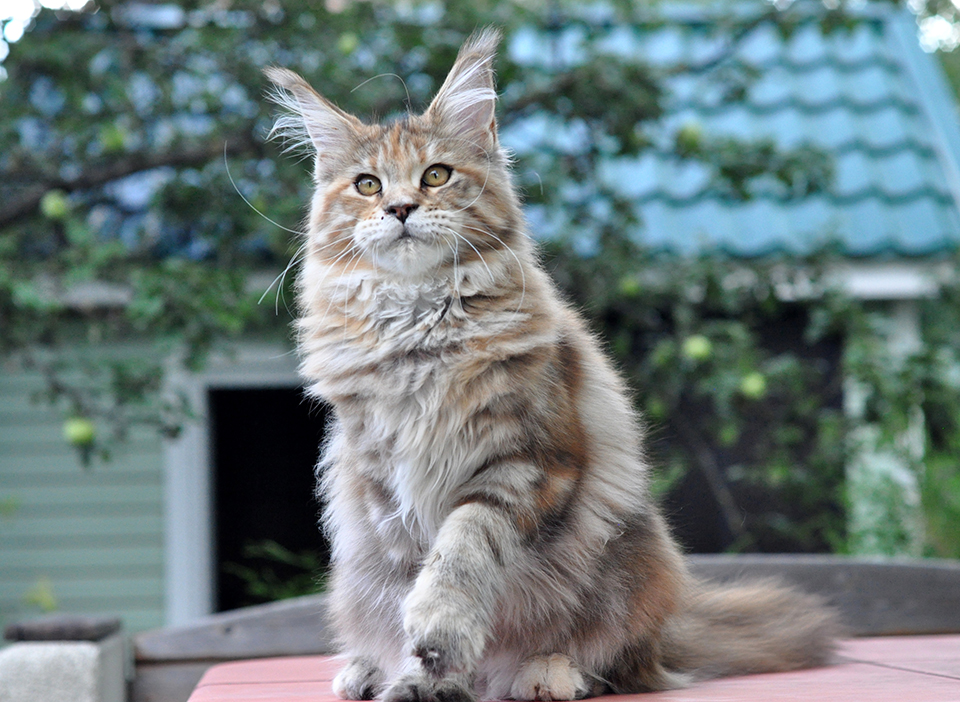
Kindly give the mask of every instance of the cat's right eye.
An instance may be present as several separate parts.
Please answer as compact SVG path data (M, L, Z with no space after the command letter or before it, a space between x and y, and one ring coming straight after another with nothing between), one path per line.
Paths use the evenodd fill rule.
M360 194L367 196L371 196L380 192L382 186L379 179L372 175L366 174L362 174L355 180L355 186Z

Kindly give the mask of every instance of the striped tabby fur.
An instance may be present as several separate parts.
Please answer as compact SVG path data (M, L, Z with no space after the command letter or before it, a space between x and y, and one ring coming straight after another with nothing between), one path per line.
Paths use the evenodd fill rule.
M624 385L577 314L565 305L537 261L497 135L492 61L499 35L489 29L470 38L427 112L384 125L365 124L338 109L289 70L268 69L277 102L287 109L274 130L294 146L307 145L316 151L315 181L299 287L301 368L311 394L333 404L335 417L319 470L326 529L333 543L330 606L347 661L333 686L340 698L451 702L483 697L566 701L598 694L672 688L704 676L795 668L823 663L831 650L833 618L814 598L769 583L723 589L694 582L650 495L641 431Z

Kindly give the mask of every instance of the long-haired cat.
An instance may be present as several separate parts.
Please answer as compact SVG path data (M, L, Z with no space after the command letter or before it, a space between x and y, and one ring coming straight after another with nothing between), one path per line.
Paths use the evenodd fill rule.
M642 433L625 388L578 315L565 304L537 260L511 179L509 159L498 142L492 62L499 36L487 29L468 40L428 110L386 125L365 124L318 95L301 77L280 68L267 70L285 112L274 131L315 151L315 180L299 282L299 345L309 393L332 404L335 417L318 471L332 553L329 607L347 662L333 683L336 694L345 699L457 702L483 697L566 701L599 694L672 688L707 676L799 668L823 663L831 651L835 621L816 599L776 585L711 586L693 580L649 492L649 468L642 449Z

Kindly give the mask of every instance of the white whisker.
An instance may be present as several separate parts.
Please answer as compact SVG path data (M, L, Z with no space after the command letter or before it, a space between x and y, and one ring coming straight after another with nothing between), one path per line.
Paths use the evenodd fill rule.
M476 247L468 239L451 227L444 225L440 225L449 230L454 234L454 236L463 241L474 250L480 259L486 270L490 279L491 284L495 283L495 278L485 259Z
M514 258L518 266L521 277L522 286L520 300L516 309L514 315L518 314L522 307L525 296L525 275L523 265L520 259L510 246L506 244L503 240L491 231L487 230L483 230L473 227L466 227L486 234L501 244Z
M370 82L377 79L387 77L394 77L400 81L405 91L407 100L406 99L408 110L412 104L412 101L409 90L403 78L395 73L381 73L362 82L351 90L352 93L358 90Z
M275 285L277 286L277 300L275 306L275 314L278 314L279 301L286 274L291 270L291 268L301 261L306 253L307 244L305 241L295 252L282 272L276 277L273 280L264 292L257 304L261 304L266 296Z
M456 300L461 300L461 296L460 287L461 281L459 269L459 250L456 244L456 240L454 239L448 242L452 250L454 258L453 260L454 266L454 280L453 293Z
M229 163L227 157L227 148L228 142L224 141L224 159L225 169L231 184L235 191L250 208L263 219L277 227L287 232L302 236L304 232L292 229L280 224L267 216L251 203L243 194L240 190L235 181L230 170Z
M348 267L355 258L359 259L362 254L362 251L358 244L354 244L339 255L337 258L328 265L328 269L324 274L323 279L332 271L332 266L348 254L353 254L346 264ZM332 306L335 296L336 289L340 288L341 282L337 281L335 288L328 296L328 304L317 325L321 329Z
M544 195L544 188L542 179L537 171L532 171L533 175L537 178L539 184L540 194L542 198Z
M443 140L448 140L464 142L473 146L484 153L486 160L486 170L483 182L480 191L472 201L463 207L457 210L453 210L452 213L462 212L469 208L478 201L485 191L486 185L490 175L492 159L488 150L479 144L471 140L463 138L448 138Z
M344 308L343 315L344 319L343 334L343 340L346 341L347 337L347 328L348 306L350 290L348 285L344 285ZM359 251L349 275L352 276L356 269L362 259L362 251Z

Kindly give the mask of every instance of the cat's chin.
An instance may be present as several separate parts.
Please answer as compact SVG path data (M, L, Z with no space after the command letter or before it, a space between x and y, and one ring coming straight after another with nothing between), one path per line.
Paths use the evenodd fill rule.
M414 278L437 273L446 261L448 252L421 237L413 235L400 236L387 246L378 247L373 253L373 259L377 268L398 276Z

